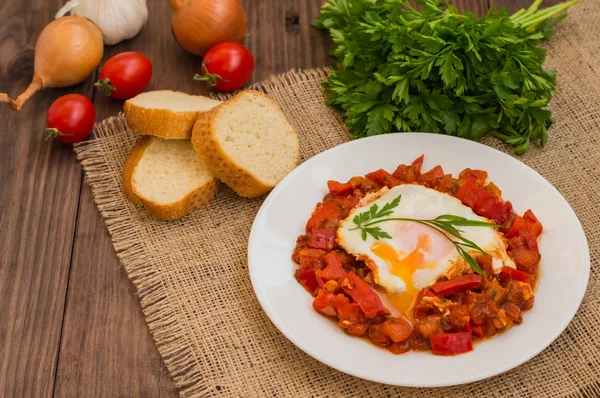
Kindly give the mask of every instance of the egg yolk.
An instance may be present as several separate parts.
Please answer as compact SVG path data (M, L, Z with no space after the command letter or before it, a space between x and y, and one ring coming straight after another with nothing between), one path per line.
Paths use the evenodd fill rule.
M416 270L431 266L435 266L435 262L426 262L425 258L425 254L431 252L432 240L428 234L422 234L418 236L416 248L408 254L402 257L398 251L386 243L380 242L376 242L371 245L372 252L386 262L391 273L402 279L406 287L405 293L399 294L388 294L387 299L397 310L409 319L412 319L412 307L414 306L419 290L413 285L413 275Z

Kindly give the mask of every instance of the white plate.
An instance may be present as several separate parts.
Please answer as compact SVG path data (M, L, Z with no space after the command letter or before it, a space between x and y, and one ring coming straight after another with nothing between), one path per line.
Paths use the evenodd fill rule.
M554 187L536 172L514 158L481 144L449 136L415 133L411 134L391 134L352 141L324 152L306 161L286 177L268 196L257 215L250 235L248 252L250 276L256 294L264 310L278 329L298 347L318 360L340 371L369 380L399 386L429 387L455 385L484 379L512 369L533 357L555 340L571 321L583 298L589 275L589 249L580 222L567 202ZM488 171L489 177L503 192L503 198L512 202L515 210L521 214L530 207L545 227L539 246L542 256L540 280L533 309L524 313L524 322L495 338L476 345L472 352L454 357L441 357L415 351L397 356L362 339L347 335L334 323L312 310L312 297L293 278L295 266L291 259L297 236L304 234L304 227L315 206L327 192L326 181L332 179L341 181L382 168L392 172L399 164L408 163L425 153L424 171L439 163L447 173L457 174L466 167Z

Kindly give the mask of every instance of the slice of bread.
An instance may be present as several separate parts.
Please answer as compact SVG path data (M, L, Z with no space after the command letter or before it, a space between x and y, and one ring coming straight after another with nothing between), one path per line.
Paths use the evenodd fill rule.
M251 198L262 196L272 189L284 177L298 165L300 156L298 136L275 101L266 95L257 91L248 90L240 93L208 112L199 116L193 129L192 143L200 158L210 171L214 175L229 186L241 196Z
M214 196L218 188L218 182L199 159L189 140L167 140L155 137L145 136L134 147L127 158L123 173L123 189L128 199L135 204L142 206L154 217L161 220L177 220L206 203Z
M179 139L190 138L193 126L199 114L208 111L222 102L201 96L195 96L180 92L167 90L159 90L142 93L135 97L126 101L124 105L125 116L128 126L135 132L142 135L151 135L169 139Z

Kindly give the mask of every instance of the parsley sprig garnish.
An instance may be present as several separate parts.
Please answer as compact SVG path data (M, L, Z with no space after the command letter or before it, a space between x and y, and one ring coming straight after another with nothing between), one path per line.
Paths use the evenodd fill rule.
M400 204L401 198L401 194L393 200L387 203L380 209L377 204L373 204L368 210L358 214L353 218L353 222L357 226L349 230L360 230L362 239L366 241L368 234L377 240L381 238L391 239L393 237L376 225L384 222L395 221L402 221L415 222L432 228L440 232L452 243L459 254L471 267L475 273L486 276L485 272L480 268L477 262L467 251L469 249L477 251L485 255L485 251L472 241L467 239L461 235L464 231L455 227L498 227L498 224L481 221L473 220L458 216L447 214L441 215L433 219L418 219L399 217L387 217L393 214L393 210Z
M541 0L535 0L530 8L521 10L510 16L506 8L496 12L492 9L483 17L477 18L470 12L461 13L445 0L416 0L420 7L413 7L410 0L327 0L314 26L329 31L332 38L331 54L338 60L324 84L329 104L343 111L346 124L355 138L398 131L403 132L417 131L450 134L478 141L488 133L515 147L516 154L524 154L532 142L547 143L548 128L554 123L548 105L556 88L555 71L543 69L546 52L538 43L551 36L553 26L565 17L564 11L580 0L573 0L540 10Z

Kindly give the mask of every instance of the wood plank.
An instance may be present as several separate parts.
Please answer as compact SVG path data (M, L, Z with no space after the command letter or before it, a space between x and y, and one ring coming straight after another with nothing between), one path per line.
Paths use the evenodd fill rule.
M148 330L134 288L119 263L108 234L93 200L89 186L85 183L82 190L67 299L62 340L58 364L55 393L55 397L174 397L178 395L174 383L165 368ZM195 93L202 92L202 86L191 81L194 71L200 64L199 60L180 49L172 37L168 16L170 12L167 1L149 2L149 21L140 34L131 40L106 48L103 62L115 54L125 51L140 51L153 60L153 78L148 89L172 89ZM122 110L122 102L104 97L100 92L94 92L94 99L98 120L117 115Z
M70 89L50 90L38 94L25 104L20 113L14 113L4 104L0 104L0 146L3 150L0 161L0 297L0 397L49 397L52 393L62 322L68 275L81 181L81 173L70 147L44 141L45 113L51 102L59 96L73 91L92 93L91 85L87 83ZM56 11L57 2L40 0L5 0L0 6L0 80L0 92L6 91L14 97L26 88L33 73L33 49L38 35Z
M174 384L167 372L151 339L132 285L121 268L97 210L93 204L90 189L86 184L82 191L62 339L57 375L55 395L59 397L85 396L177 396ZM280 73L292 68L307 68L328 63L325 35L309 27L320 9L320 0L300 2L289 0L275 2L246 0L245 4L248 16L248 36L246 44L256 57L256 71L252 80L260 80L274 73ZM166 2L149 2L150 20L139 36L128 42L107 49L106 57L125 50L142 51L154 62L153 80L149 89L171 89L200 94L208 92L207 87L191 78L199 68L201 60L184 52L175 42L165 17L169 12ZM95 102L99 118L116 115L123 104L95 94Z

